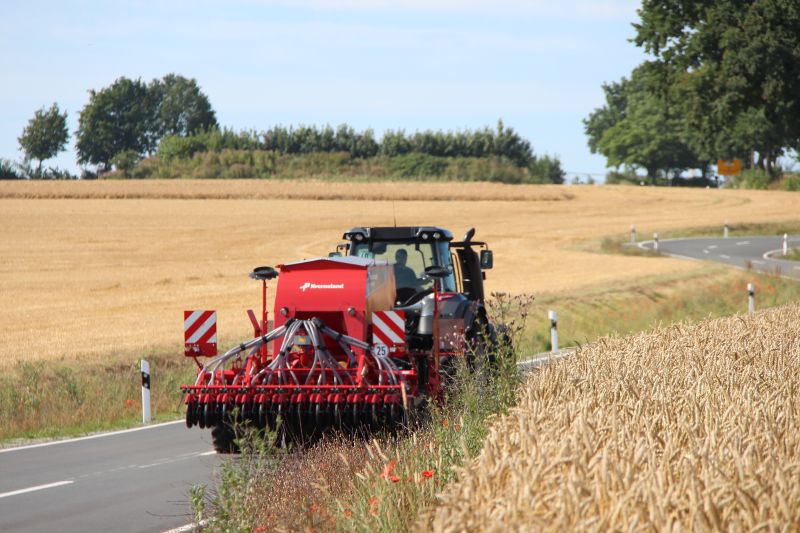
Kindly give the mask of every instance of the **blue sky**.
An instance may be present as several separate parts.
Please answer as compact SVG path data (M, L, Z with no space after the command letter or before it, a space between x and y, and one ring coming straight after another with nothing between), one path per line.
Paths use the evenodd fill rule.
M88 100L88 90L104 88L121 76L151 80L172 72L197 79L215 109L220 124L238 129L266 129L273 124L350 124L357 128L372 127L378 134L387 129L458 129L494 126L499 117L531 141L536 153L558 154L566 171L604 174L605 158L589 153L581 120L603 101L601 83L621 78L646 57L630 41L639 2L627 0L565 0L561 1L517 0L336 0L132 1L98 1L46 2L33 0L4 5L0 28L0 158L21 159L17 139L36 109L56 102L68 111L71 134L76 129L79 112ZM48 164L77 170L73 134L68 150Z

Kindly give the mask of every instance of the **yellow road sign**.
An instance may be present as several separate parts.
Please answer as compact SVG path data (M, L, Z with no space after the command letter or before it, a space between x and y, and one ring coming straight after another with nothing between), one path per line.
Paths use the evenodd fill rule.
M741 166L742 162L738 159L730 160L723 160L721 159L717 161L718 173L719 175L730 176L734 176L739 174L741 170Z

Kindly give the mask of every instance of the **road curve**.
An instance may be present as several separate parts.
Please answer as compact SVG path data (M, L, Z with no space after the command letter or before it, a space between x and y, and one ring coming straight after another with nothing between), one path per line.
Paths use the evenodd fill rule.
M781 259L783 237L732 237L730 238L705 238L671 239L659 241L659 252L668 256L687 259L716 261L739 268L774 274L800 280L800 262ZM789 247L800 247L800 237L789 237ZM646 241L639 244L639 247L650 250L654 249L654 241Z
M208 431L189 431L181 421L86 437L0 450L0 531L27 532L59 531L70 532L102 531L111 532L146 532L163 531L184 525L192 521L188 497L190 486L197 484L213 485L212 475L222 461L213 451Z

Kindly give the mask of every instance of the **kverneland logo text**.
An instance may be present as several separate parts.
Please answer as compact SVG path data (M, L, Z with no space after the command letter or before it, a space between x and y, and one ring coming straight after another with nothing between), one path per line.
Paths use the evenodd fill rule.
M302 292L304 292L308 289L344 289L344 283L338 284L332 284L334 283L326 284L316 284L307 282L299 287Z

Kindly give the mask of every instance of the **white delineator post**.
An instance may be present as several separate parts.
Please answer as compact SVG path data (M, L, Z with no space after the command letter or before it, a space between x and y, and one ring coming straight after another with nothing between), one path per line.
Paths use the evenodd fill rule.
M783 243L782 248L783 256L789 255L788 254L788 234L785 233L783 237Z
M150 383L151 383L150 376L150 366L147 360L142 359L141 362L142 396L142 419L144 424L149 424L151 421L151 406Z
M559 352L558 342L557 321L557 315L555 311L549 309L548 316L550 321L551 329L551 352L555 354Z
M630 230L630 241L633 245L634 244L636 243L636 230L635 225L631 225Z
M654 251L659 251L659 240L658 233L654 233L653 237L654 243Z
M728 221L725 221L724 226L723 236L727 239L729 236L729 226Z
M748 293L748 313L750 314L754 313L755 309L755 289L753 283L748 283L747 287Z

